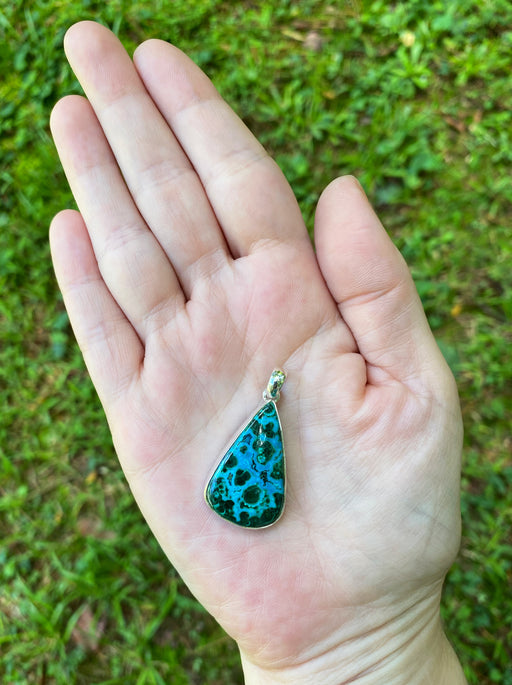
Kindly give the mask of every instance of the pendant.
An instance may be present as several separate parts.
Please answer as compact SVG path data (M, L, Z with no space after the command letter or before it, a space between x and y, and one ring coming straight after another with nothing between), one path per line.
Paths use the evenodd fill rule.
M212 509L223 518L237 525L247 528L263 528L274 524L281 516L284 508L285 492L285 460L281 426L276 404L280 396L280 390L286 380L286 374L279 368L272 372L267 387L263 393L264 403L257 410L230 446L212 475L205 490L205 500Z

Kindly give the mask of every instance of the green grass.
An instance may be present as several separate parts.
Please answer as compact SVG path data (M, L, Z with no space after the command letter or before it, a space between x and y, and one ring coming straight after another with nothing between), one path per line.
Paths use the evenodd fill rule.
M48 132L48 116L53 103L63 94L79 91L62 53L63 31L77 19L94 18L113 28L130 50L146 37L157 36L178 44L207 71L226 98L278 160L294 188L310 228L317 197L327 181L344 172L358 175L384 222L410 264L434 332L458 380L466 429L463 475L463 545L444 590L443 618L471 684L512 685L512 433L512 326L512 172L512 5L506 0L410 0L396 3L313 0L233 3L226 0L180 0L161 2L16 0L0 6L0 402L0 675L4 683L206 683L227 685L241 681L236 648L193 599L168 564L140 516L117 466L105 420L76 348L50 266L46 229L54 212L73 203ZM317 50L308 47L314 30L322 40Z

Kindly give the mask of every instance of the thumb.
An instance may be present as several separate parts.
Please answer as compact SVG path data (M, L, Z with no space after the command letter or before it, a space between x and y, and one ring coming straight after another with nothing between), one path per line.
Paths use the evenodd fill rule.
M418 295L406 264L398 249L394 246L370 205L362 188L355 178L348 176L336 179L324 190L318 204L315 220L315 239L317 259L327 285L337 304L342 317L351 330L361 355L366 359L369 383L387 382L390 378L406 383L413 379L439 378L441 367L446 375L446 365L429 327Z

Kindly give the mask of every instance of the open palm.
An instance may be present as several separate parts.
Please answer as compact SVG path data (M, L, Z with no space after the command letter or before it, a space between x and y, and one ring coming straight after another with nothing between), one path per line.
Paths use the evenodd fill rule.
M133 62L106 28L86 21L69 30L65 45L68 58L89 99L71 95L58 103L52 115L52 131L80 213L68 210L56 215L50 231L55 268L74 330L108 417L119 458L138 503L161 546L197 597L238 642L245 660L263 669L287 670L396 622L408 612L426 625L437 617L442 581L460 540L458 500L460 421L454 384L429 330L407 268L369 206L359 185L352 178L338 179L325 190L318 206L313 250L291 189L279 169L215 90L207 78L180 50L154 39L138 47ZM221 519L205 504L202 491L230 436L256 408L271 371L282 366L288 374L279 407L287 456L287 503L283 518L272 528L246 531ZM365 668L387 655L366 654Z

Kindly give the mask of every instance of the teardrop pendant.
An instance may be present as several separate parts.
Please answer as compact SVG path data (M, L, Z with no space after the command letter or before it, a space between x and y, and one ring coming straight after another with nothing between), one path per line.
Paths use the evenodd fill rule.
M260 406L236 438L221 460L209 481L205 491L206 502L221 517L237 525L248 528L263 528L274 524L281 516L284 508L285 492L285 460L281 425L276 404L286 377L283 371L276 369L272 374L266 389L263 394L264 404Z

